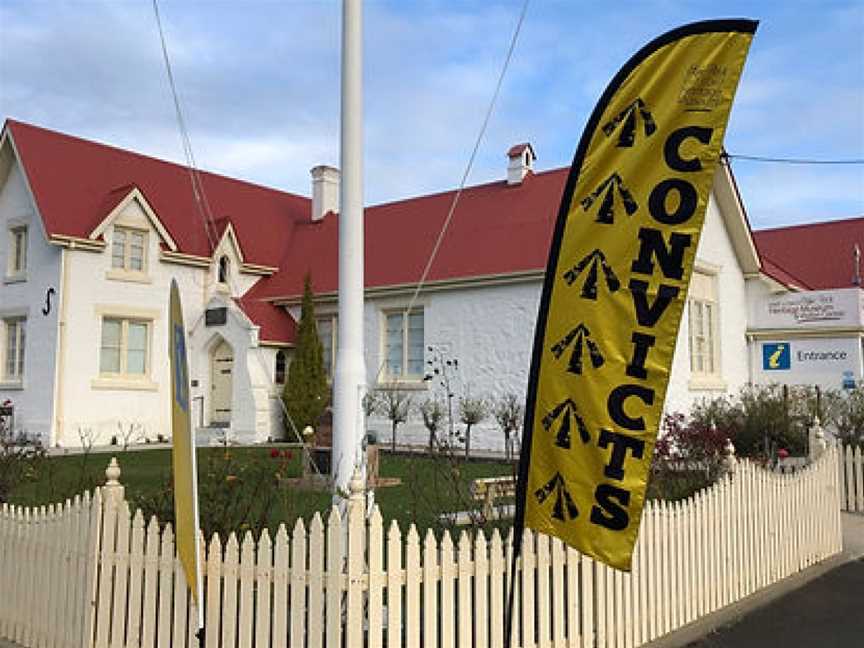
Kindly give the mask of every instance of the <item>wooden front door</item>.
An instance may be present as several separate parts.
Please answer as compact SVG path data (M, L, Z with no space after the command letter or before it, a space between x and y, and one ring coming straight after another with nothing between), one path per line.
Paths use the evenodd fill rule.
M226 427L230 424L231 416L233 357L233 349L223 340L214 350L211 357L211 425Z

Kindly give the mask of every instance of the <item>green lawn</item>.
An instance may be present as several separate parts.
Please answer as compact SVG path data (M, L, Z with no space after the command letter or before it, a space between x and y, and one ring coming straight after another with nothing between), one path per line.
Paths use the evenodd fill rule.
M207 535L215 531L222 534L235 529L256 531L265 526L274 531L281 522L291 527L299 516L309 521L316 511L326 514L331 504L330 492L300 487L287 481L301 474L300 450L292 449L292 458L271 458L272 447L250 448L198 448L199 477L202 525ZM428 527L440 531L442 527L438 517L442 513L464 510L477 504L470 500L470 482L477 478L514 474L514 465L502 462L468 461L454 458L433 460L424 455L404 456L381 453L380 477L402 479L401 485L376 489L375 498L386 524L395 518L405 530L412 521L422 531ZM13 490L9 501L16 504L37 505L60 501L105 482L104 471L112 454L100 454L56 456L44 460L30 481ZM170 488L170 449L155 449L114 453L122 470L120 481L126 488L126 499L149 516L155 514L163 522L173 520L172 494Z

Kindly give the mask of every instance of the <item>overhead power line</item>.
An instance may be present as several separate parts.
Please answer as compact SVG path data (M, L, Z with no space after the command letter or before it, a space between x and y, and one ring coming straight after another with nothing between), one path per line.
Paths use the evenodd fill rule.
M864 159L818 159L796 158L784 158L733 154L729 153L727 157L734 160L739 160L756 162L782 164L805 165L864 165Z

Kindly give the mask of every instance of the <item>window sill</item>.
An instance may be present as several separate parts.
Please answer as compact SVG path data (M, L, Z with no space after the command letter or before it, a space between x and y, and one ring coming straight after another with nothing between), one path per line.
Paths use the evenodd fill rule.
M688 387L690 391L725 391L728 387L727 383L720 376L693 376L688 382Z
M0 380L0 390L4 391L9 390L21 390L25 389L23 379L14 379L6 380Z
M149 284L152 283L152 279L145 272L132 271L116 268L106 271L106 278L110 280Z
M26 270L25 272L21 272L4 276L3 281L4 284L10 284L17 283L26 282L28 278Z
M158 384L146 378L142 378L138 379L134 378L112 377L102 377L91 380L91 388L95 390L141 391L158 391Z

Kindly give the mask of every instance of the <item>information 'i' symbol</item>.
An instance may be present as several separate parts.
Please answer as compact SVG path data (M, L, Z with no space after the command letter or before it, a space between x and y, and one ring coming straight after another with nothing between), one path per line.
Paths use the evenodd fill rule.
M583 369L583 350L587 348L592 366L596 369L603 365L604 359L597 344L591 338L589 329L584 324L580 323L550 349L556 359L560 358L571 345L573 350L569 359L567 371L581 376Z
M568 398L557 405L545 415L542 421L543 428L548 432L554 424L558 423L555 445L563 449L571 449L571 419L574 421L582 442L586 444L591 440L589 432L580 414L576 404L572 399Z
M651 113L642 98L637 98L601 128L607 137L611 136L619 125L623 122L617 143L617 147L633 147L636 138L637 124L637 113L643 123L643 131L646 137L650 137L657 129L656 124Z
M580 275L587 269L586 277L581 292L581 298L596 300L599 275L599 271L602 270L607 288L611 292L616 292L620 286L620 281L615 274L602 251L595 249L564 273L563 277L568 285L572 285Z
M535 496L539 504L543 504L550 496L555 495L555 499L552 511L552 517L561 521L565 521L565 512L570 519L575 519L579 513L578 509L571 495L566 487L565 480L559 472L556 472L554 476L542 487L535 492Z
M596 223L614 224L616 198L617 195L627 215L632 216L638 209L638 205L630 192L617 172L613 172L590 194L581 200L583 211L587 212L602 194L604 196L597 214Z

